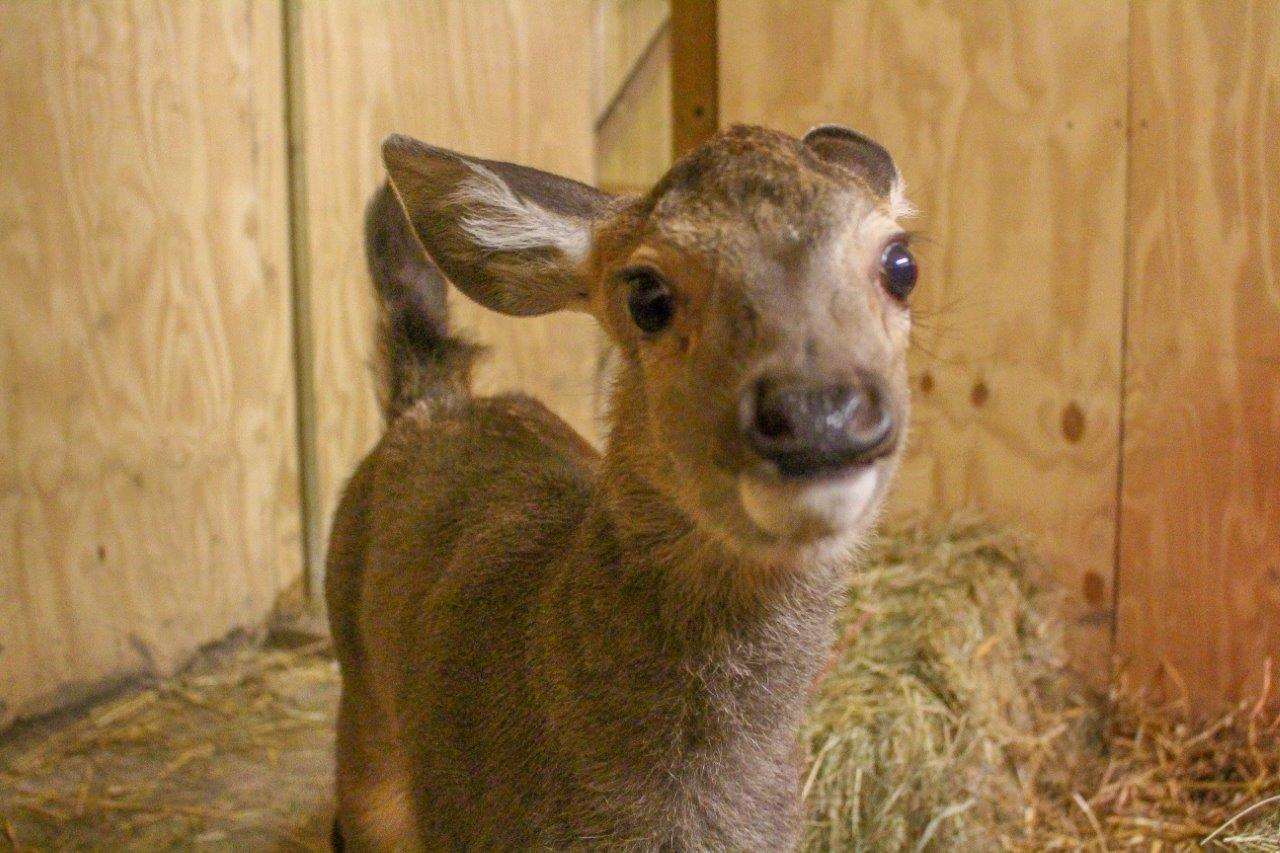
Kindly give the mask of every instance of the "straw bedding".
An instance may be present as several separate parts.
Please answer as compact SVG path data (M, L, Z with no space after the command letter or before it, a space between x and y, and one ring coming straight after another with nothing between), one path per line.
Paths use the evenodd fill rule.
M69 720L54 720L18 729L0 747L0 850L129 849L322 850L327 840L332 744L332 712L337 696L337 673L332 659L317 648L264 650L246 642L232 642L182 676L106 701Z
M1266 695L1198 725L1178 706L1154 707L1123 681L1109 697L1092 696L1062 664L1060 626L1051 616L1055 602L1039 583L1042 575L1028 548L1014 537L974 521L955 520L941 525L894 530L875 545L866 569L853 577L841 619L844 640L837 664L815 698L804 736L811 764L806 784L807 850L992 849L1193 849L1244 809L1255 809L1215 834L1211 842L1227 849L1280 850L1280 803L1265 802L1280 791L1280 716Z
M1010 536L973 521L955 520L944 524L904 527L883 536L851 583L841 618L839 655L815 694L809 721L801 734L810 762L805 778L805 850L1195 849L1206 839L1217 849L1280 851L1280 779L1280 717L1266 695L1212 720L1194 723L1178 706L1155 708L1123 683L1110 697L1091 696L1062 665L1059 631L1028 550ZM337 671L324 648L264 649L242 642L220 650L180 677L120 695L76 714L21 727L0 740L0 849L74 848L325 849L331 784L332 713L337 691Z

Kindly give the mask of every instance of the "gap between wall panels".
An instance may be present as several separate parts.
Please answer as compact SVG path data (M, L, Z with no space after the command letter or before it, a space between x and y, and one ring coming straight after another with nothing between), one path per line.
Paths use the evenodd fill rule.
M1117 642L1121 576L1125 446L1127 411L1127 389L1130 282L1132 278L1131 248L1133 225L1133 198L1131 177L1133 169L1132 141L1135 125L1133 93L1133 5L1129 2L1126 6L1126 113L1124 174L1123 178L1125 202L1123 246L1123 273L1120 330L1120 356L1118 398L1117 449L1114 522L1114 546L1112 572L1109 679L1114 677Z
M308 234L307 178L304 158L305 90L303 85L304 63L298 60L301 23L293 0L281 0L286 152L289 255L293 328L300 511L302 532L301 540L306 604L317 613L323 611L323 544L320 540L321 524L317 476L316 411L314 370L313 309L311 302L311 271Z

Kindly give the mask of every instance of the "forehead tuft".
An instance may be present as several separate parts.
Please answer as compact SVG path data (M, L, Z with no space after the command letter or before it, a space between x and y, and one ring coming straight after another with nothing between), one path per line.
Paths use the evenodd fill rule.
M797 139L780 132L753 126L735 126L716 136L678 162L645 199L654 223L661 229L662 220L700 225L718 230L746 227L757 237L772 238L785 243L809 240L829 230L833 224L871 209L876 202L864 185L844 170L822 161Z

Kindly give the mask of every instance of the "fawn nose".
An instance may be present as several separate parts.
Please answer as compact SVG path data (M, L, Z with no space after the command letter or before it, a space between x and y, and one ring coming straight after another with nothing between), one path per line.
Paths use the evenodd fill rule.
M793 379L781 380L765 377L746 390L742 408L742 425L749 444L758 455L774 463L783 477L804 477L831 473L843 468L871 462L892 452L897 441L893 415L882 392L873 380L857 384L819 384Z

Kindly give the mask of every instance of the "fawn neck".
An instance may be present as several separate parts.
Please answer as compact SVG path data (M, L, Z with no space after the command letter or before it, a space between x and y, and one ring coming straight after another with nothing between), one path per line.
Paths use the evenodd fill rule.
M547 594L544 626L556 669L570 687L566 695L577 705L574 714L617 736L590 738L592 745L612 744L665 765L672 775L696 773L700 759L725 766L788 761L805 696L830 646L841 561L803 558L779 562L744 555L695 523L649 478L641 448L644 418L621 415L615 405L615 428L602 462L596 495L583 522L578 548L582 561L566 570ZM606 746L584 747L601 750L598 760L607 764ZM566 614L565 600L581 603Z
M840 567L847 565L848 545L815 544L766 550L748 547L699 523L662 485L664 469L678 463L656 450L640 379L634 368L623 368L615 379L610 411L612 423L591 511L594 525L604 525L613 531L621 550L610 569L624 572L639 570L649 574L676 599L667 604L671 618L699 618L706 625L732 626L745 619L767 619L774 615L796 615L789 610L814 596L816 605L828 603L835 591Z

